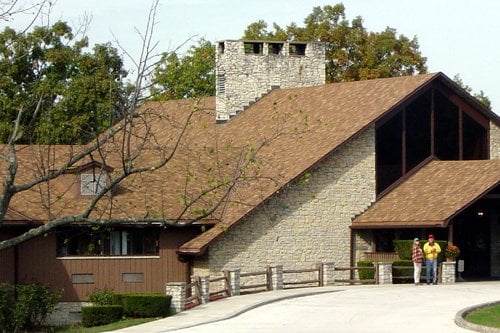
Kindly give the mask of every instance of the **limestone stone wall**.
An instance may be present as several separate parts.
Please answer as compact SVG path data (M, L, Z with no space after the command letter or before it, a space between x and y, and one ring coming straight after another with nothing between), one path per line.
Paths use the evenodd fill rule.
M500 159L500 127L495 124L494 122L490 121L490 158L493 159Z
M56 305L54 310L48 317L45 323L46 325L57 326L73 324L80 323L82 319L81 316L81 307L90 305L92 303L84 302L61 302Z
M218 48L216 54L216 108L218 121L226 121L267 93L274 87L287 88L320 85L325 83L325 51L324 44L318 43L266 42L222 41L218 43ZM291 54L289 49L296 45L304 54Z
M349 227L353 216L365 210L375 199L375 132L373 127L361 133L338 150L311 172L307 180L291 185L268 202L265 206L258 209L246 220L226 233L211 245L206 256L194 260L194 275L217 275L223 270L240 268L242 272L261 271L267 265L282 265L286 269L313 267L319 262L333 262L337 265L350 266L351 231Z

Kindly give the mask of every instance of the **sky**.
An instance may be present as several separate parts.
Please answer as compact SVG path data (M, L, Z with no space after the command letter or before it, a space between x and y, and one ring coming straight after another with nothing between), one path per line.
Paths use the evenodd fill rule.
M443 72L452 79L458 73L463 81L476 92L482 90L491 99L493 110L500 115L500 84L496 83L500 72L500 0L425 0L413 1L391 0L348 0L340 1L288 0L160 0L154 37L158 42L158 52L172 51L190 39L204 38L212 42L227 39L239 39L249 24L262 19L270 25L274 22L284 27L292 22L301 25L314 6L333 5L342 1L346 9L346 18L351 20L358 16L362 17L366 29L370 31L381 31L389 27L410 38L417 36L422 54L427 57L428 72ZM140 53L141 41L137 31L144 31L151 0L57 0L51 14L51 22L61 19L75 27L79 26L84 15L93 17L88 32L91 45L116 40L135 58ZM23 20L7 23L14 27ZM126 66L132 70L132 62L126 60Z

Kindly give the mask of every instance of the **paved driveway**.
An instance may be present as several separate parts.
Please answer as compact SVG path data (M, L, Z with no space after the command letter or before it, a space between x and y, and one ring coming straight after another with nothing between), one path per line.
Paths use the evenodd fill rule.
M454 319L457 312L469 306L500 300L500 282L481 282L477 283L459 283L452 285L422 285L358 286L322 288L323 294L298 297L294 297L293 291L287 291L286 297L293 297L267 304L273 295L278 299L284 295L277 292L261 293L269 298L265 301L257 300L256 296L239 296L211 303L166 319L155 322L156 326L155 330L148 330L146 326L130 328L126 332L160 332L173 331L181 333L196 332L208 333L213 332L338 332L419 332L471 332L456 325ZM191 325L197 326L176 330L183 321L185 327ZM214 321L210 323L198 325L203 322L203 314L205 314L205 322Z

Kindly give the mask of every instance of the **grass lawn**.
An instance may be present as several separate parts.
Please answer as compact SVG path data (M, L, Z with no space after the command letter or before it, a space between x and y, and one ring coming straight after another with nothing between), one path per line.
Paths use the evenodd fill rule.
M487 307L469 313L464 319L472 323L491 327L500 328L500 304Z
M107 325L92 327L84 327L79 325L75 325L58 328L53 332L62 333L96 333L115 330L141 324L159 319L160 318L128 318Z

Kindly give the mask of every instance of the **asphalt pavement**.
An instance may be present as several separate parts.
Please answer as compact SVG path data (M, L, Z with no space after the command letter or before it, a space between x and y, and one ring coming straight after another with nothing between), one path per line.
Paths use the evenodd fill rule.
M231 297L208 303L163 319L115 331L125 333L150 333L171 332L188 333L201 332L205 333L216 332L301 332L385 332L421 332L430 330L434 332L469 332L476 330L487 332L500 332L500 330L488 330L467 323L461 319L462 312L478 305L500 301L500 280L486 282L464 282L447 285L386 285L340 286L283 290Z

